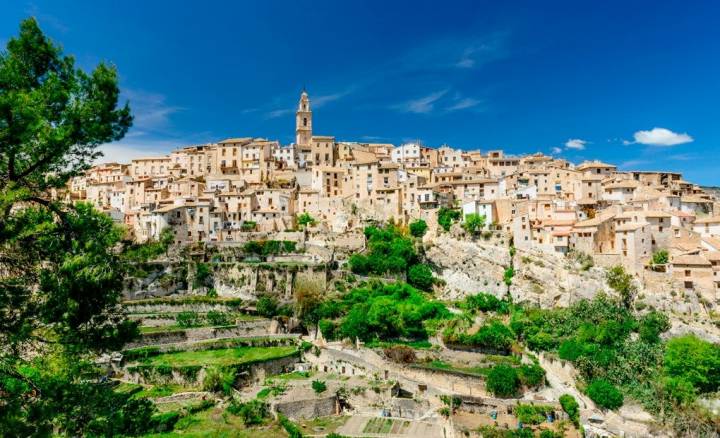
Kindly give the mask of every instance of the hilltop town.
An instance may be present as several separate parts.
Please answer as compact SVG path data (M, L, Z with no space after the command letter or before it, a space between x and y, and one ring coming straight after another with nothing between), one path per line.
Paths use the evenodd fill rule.
M573 163L553 154L507 155L502 150L470 151L446 146L352 142L315 134L311 97L303 89L295 113L295 140L290 144L247 136L180 148L163 155L134 158L128 163L95 163L102 146L121 141L146 107L120 103L119 72L104 62L87 73L46 36L33 17L21 21L19 34L0 54L0 346L0 436L111 436L180 437L475 438L718 437L720 423L720 188L698 186L672 171L627 171L600 161ZM634 133L638 143L652 145L690 143L692 137L657 128ZM481 101L448 90L434 94L448 117L452 108L470 109ZM681 137L642 143L637 135L654 131ZM472 67L472 48L458 67ZM419 110L433 110L426 97Z
M172 228L176 244L204 243L227 245L246 242L251 232L278 233L299 229L298 216L308 214L313 220L312 229L324 236L350 235L371 222L407 224L419 218L427 222L433 236L438 229L438 212L442 209L460 209L460 223L469 213L484 216L483 229L507 232L517 249L564 255L572 253L589 255L599 267L621 265L640 280L662 271L678 290L692 290L708 303L716 300L720 291L720 203L715 196L683 178L680 173L668 171L619 171L614 164L592 161L576 164L544 154L509 156L500 151L465 151L446 146L431 148L414 142L401 145L336 141L335 137L314 135L311 99L303 90L296 111L295 142L289 145L260 138L232 138L209 144L179 148L166 156L135 158L129 164L107 163L95 166L84 175L73 178L64 196L69 200L86 200L128 227L137 241L157 240L164 228Z
M687 181L677 172L619 171L614 164L592 161L576 164L544 154L509 156L496 149L485 153L411 143L400 145L335 141L335 137L314 135L310 97L303 90L296 111L296 140L290 146L259 138L230 138L217 143L179 148L166 156L133 159L129 164L109 163L95 166L53 195L68 202L87 201L120 223L138 245L154 248L125 281L122 305L129 318L139 324L142 335L121 351L99 359L125 390L148 392L159 409L195 420L196 426L174 428L190 432L253 429L254 421L293 432L334 436L480 436L484 437L667 436L692 429L705 437L718 413L712 384L691 383L691 396L683 395L695 367L706 366L702 354L689 352L720 342L717 308L720 289L720 203L713 192ZM687 355L696 358L681 367L670 364ZM230 387L217 384L215 373L233 383ZM227 422L227 411L245 419ZM198 415L191 412L198 403L204 406ZM680 411L668 408L684 402Z

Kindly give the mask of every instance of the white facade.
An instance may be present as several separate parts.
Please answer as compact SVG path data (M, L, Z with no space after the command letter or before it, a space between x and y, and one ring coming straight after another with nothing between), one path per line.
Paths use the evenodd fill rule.
M400 163L410 161L418 161L421 157L420 146L416 143L407 143L393 149L391 153L391 160L396 163Z
M491 202L475 200L463 204L462 209L463 220L467 215L472 214L476 214L480 215L485 216L486 220L486 227L497 220L494 214L494 202Z

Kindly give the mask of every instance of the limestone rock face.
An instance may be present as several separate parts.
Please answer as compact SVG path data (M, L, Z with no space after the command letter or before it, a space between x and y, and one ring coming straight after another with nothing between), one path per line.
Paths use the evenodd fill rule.
M504 272L512 264L507 239L471 240L456 238L448 234L441 234L430 243L425 255L440 271L440 276L446 282L440 294L443 299L460 299L468 295L484 292L500 297L504 296L508 289L503 280ZM591 298L599 292L611 292L604 280L604 270L599 268L581 269L561 255L548 254L540 251L518 251L513 258L515 274L509 291L515 301L525 301L538 304L543 307L566 306L582 298Z
M508 288L503 281L504 272L510 264L510 253L507 239L496 238L471 240L461 234L441 233L432 239L424 242L426 258L438 269L437 275L446 283L438 291L438 298L449 300L461 299L479 292L489 293L499 298L506 296ZM617 295L605 282L606 269L598 267L584 269L570 258L538 250L517 250L512 262L515 272L510 289L513 301L536 304L543 308L566 307L581 299L591 299L601 291L609 295ZM667 313L672 323L671 329L664 334L665 338L693 334L712 342L720 342L720 327L714 323L712 308L703 303L700 297L692 291L677 291L670 278L645 274L636 277L638 292L634 304L636 311L654 308Z

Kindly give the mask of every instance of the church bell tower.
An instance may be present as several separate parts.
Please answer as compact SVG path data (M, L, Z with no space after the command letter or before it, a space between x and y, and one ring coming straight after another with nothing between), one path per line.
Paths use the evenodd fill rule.
M312 113L310 107L310 103L307 92L303 88L296 113L296 145L310 145L312 134Z

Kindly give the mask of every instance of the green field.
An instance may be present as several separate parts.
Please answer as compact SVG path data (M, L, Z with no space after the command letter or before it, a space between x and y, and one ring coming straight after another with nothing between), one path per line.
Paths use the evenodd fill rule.
M294 346L272 346L270 347L241 347L209 350L176 352L162 354L148 358L144 362L144 364L157 366L161 365L173 367L191 366L196 365L206 366L213 365L224 366L263 361L285 357L294 354L298 349Z
M418 364L417 367L427 369L448 371L480 376L486 377L489 373L492 367L466 367L456 366L440 360L436 360L426 363Z
M280 426L275 423L269 422L268 424L249 428L244 425L241 418L227 413L222 408L216 407L211 408L211 409L190 415L182 419L177 423L173 432L161 433L145 435L146 437L163 438L187 437L200 438L207 438L211 437L216 438L246 437L259 438L270 438L288 436Z
M410 421L404 421L385 418L372 418L364 425L363 433L382 434L389 434L391 433L396 434L400 433L410 425Z

